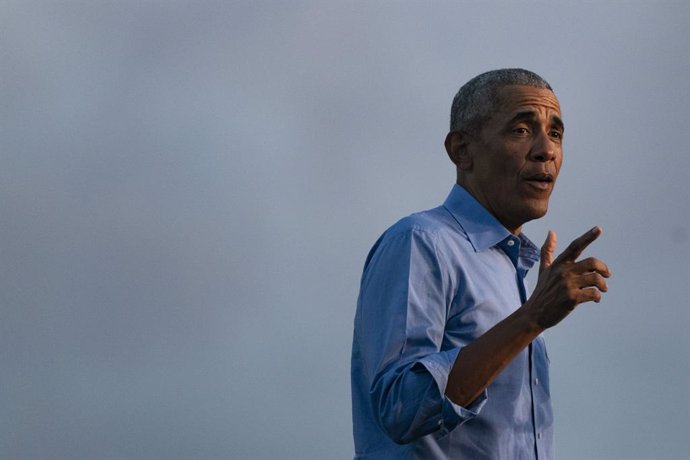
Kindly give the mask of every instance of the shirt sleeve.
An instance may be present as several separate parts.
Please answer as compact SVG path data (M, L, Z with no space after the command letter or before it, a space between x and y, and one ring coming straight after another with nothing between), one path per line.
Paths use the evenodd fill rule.
M434 432L441 436L478 414L487 399L486 391L467 407L460 407L445 396L448 377L460 348L443 349L443 339L447 315L457 289L457 276L453 276L447 262L439 257L435 234L413 228L383 238L373 249L365 267L360 293L356 326L359 331L357 338L369 383L372 408L381 428L397 443L407 443Z

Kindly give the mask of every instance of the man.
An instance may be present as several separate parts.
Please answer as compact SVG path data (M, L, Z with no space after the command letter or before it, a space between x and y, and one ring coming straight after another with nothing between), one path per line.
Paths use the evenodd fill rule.
M556 234L550 231L540 252L520 231L524 223L544 215L562 163L563 124L558 101L549 84L536 74L522 69L503 69L480 74L461 88L452 103L450 131L444 144L457 172L457 183L442 206L404 218L383 234L366 258L355 321L352 357L353 416L356 459L553 459L553 421L549 392L548 361L542 332L565 318L580 302L599 301L610 273L605 263L592 257L578 261L581 252L602 233L597 226L572 242L555 260ZM524 281L528 269L540 259L539 278L533 294L529 298Z

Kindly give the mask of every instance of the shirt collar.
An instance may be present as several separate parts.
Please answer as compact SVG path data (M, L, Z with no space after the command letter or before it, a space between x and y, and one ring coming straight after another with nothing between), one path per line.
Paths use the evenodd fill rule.
M450 192L443 205L451 214L463 229L475 251L480 252L498 244L513 235L462 186L455 184ZM538 249L528 238L521 233L518 237L526 257L534 263L538 258Z

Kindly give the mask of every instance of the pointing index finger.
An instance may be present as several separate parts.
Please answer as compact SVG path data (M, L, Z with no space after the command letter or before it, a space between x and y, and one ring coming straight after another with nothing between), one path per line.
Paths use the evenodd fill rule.
M589 244L590 244L600 236L602 232L601 227L595 226L584 234L572 241L566 249L558 256L557 261L567 260L568 261L575 261Z

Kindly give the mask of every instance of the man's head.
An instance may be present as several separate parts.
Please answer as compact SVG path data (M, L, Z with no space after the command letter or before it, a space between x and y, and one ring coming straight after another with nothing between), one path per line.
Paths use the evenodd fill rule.
M458 183L464 187L511 232L518 233L525 222L541 217L546 213L550 196L561 166L563 126L559 104L548 83L534 73L520 69L504 69L485 73L473 79L461 88L453 103L451 118L451 130L446 139L446 148L451 159L456 165Z
M480 130L483 123L493 114L500 104L498 92L503 87L516 85L547 89L553 91L548 82L535 73L524 69L512 68L494 70L483 73L473 78L460 88L453 100L450 117L450 131L460 131L475 134Z

